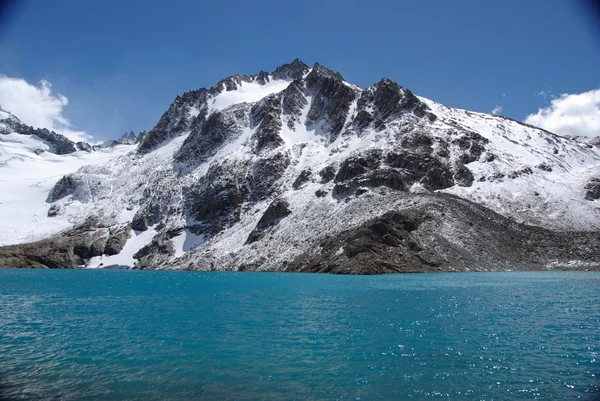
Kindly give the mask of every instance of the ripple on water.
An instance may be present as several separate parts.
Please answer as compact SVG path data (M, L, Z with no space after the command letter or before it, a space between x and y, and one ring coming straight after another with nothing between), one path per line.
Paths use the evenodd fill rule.
M363 399L443 398L468 399L584 399L598 395L598 336L600 324L597 289L600 281L599 273L528 273L434 274L358 277L319 275L103 271L48 271L0 270L0 395L8 399L110 400L115 399Z

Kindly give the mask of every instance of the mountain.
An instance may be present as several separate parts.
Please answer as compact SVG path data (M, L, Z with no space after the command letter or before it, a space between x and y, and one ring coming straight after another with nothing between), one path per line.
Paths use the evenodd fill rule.
M73 227L77 222L77 217L72 221L72 213L78 216L85 211L75 212L78 207L84 209L90 206L72 204L69 211L58 216L54 214L60 206L47 203L48 194L62 175L73 173L84 166L95 164L103 164L115 157L133 149L133 146L120 146L108 148L102 148L82 142L75 143L63 136L47 129L35 129L24 124L15 116L10 113L0 109L0 245L28 242L42 239Z
M203 88L178 96L153 129L136 137L132 144L99 149L111 157L65 174L50 188L40 189L30 200L51 213L36 212L39 219L27 234L1 226L0 266L83 267L122 266L169 269L303 271L363 274L412 271L507 270L570 268L595 269L600 267L600 154L599 148L500 116L454 109L419 96L386 78L364 89L345 81L342 75L317 63L310 67L297 59L270 72L227 77L209 89ZM54 227L40 232L38 226Z

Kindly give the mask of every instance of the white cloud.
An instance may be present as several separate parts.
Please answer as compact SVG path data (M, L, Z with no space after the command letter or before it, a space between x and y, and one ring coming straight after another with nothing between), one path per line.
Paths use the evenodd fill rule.
M0 75L0 106L4 109L12 113L24 123L35 128L46 128L61 134L74 141L89 141L92 137L88 134L82 131L77 131L63 114L63 108L68 105L68 98L60 94L53 94L51 88L51 83L42 79L37 86L33 85L22 79L9 77L4 75Z
M491 110L491 114L496 115L500 114L502 112L503 108L501 105L497 105Z
M528 115L524 122L540 127L552 132L562 135L583 136L600 136L600 89L577 94L565 94L553 99L548 107L540 108L537 113Z

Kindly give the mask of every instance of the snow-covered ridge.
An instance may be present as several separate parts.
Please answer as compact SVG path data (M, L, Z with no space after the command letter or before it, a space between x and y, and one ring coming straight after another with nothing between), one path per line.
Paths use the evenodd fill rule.
M451 108L417 96L386 78L363 90L317 62L312 68L296 60L269 73L225 78L210 89L203 88L178 96L151 131L140 136L138 145L119 145L62 155L35 151L42 144L13 132L0 137L5 165L0 166L0 185L13 195L0 198L0 245L34 241L82 225L89 236L77 236L79 252L66 262L93 267L115 263L140 267L197 268L229 268L278 269L324 240L390 212L428 205L426 199L467 199L514 221L553 230L600 231L600 201L595 198L596 185L600 197L600 149L502 117ZM453 233L458 229L447 226L442 232ZM105 242L118 237L109 248Z

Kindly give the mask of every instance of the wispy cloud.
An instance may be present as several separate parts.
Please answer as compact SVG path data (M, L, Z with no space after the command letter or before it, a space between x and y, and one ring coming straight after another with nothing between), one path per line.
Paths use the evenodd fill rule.
M501 112L502 114L503 106L501 105L496 105L491 111L490 113L494 115L499 115Z
M555 98L555 96L553 96L550 90L542 90L533 94L536 96L542 97L545 101L546 100L549 98Z
M525 122L545 129L555 133L563 135L584 136L600 136L600 89L596 89L578 94L563 94L551 100L550 105L539 109L537 113L528 115ZM539 93L547 93L543 91Z
M60 94L52 94L51 83L42 79L36 87L23 79L9 77L5 75L0 75L0 106L13 114L23 122L36 128L46 128L61 134L74 141L88 141L93 138L85 132L76 130L63 114L63 110L68 104L68 98Z

